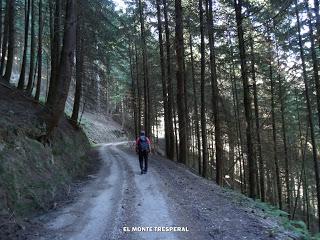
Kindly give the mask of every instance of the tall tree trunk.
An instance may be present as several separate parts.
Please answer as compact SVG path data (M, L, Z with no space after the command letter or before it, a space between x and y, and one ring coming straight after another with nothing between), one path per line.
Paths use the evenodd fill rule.
M135 56L136 74L136 90L138 98L138 114L137 118L138 126L138 131L140 134L141 128L141 107L141 92L139 72L139 58L137 45L135 42Z
M56 100L53 104L51 115L48 122L47 138L51 136L55 127L57 126L61 117L64 113L65 105L67 98L71 79L73 63L74 59L74 52L76 44L76 30L77 18L76 11L77 7L76 4L77 0L67 0L66 11L63 46L61 55L61 59L59 67L59 72L57 80L57 96Z
M171 145L170 144L169 133L168 118L167 87L165 72L165 65L164 52L163 41L162 20L161 13L160 0L156 0L157 7L157 11L158 31L159 47L161 75L162 89L163 108L164 110L165 138L165 143L166 155L169 159L170 155L170 149Z
M312 14L309 8L309 5L307 0L304 1L307 9L308 17L309 34L309 38L311 43L311 52L313 67L313 74L316 90L317 107L318 115L318 123L320 128L320 89L319 70L319 64L316 50L314 32L312 22ZM319 12L318 14L317 18L319 16Z
M7 0L6 3L4 21L4 30L2 42L2 47L0 70L0 75L3 76L3 74L5 67L5 63L7 55L8 44L9 28L9 23L8 25L9 17L9 5L11 0Z
M319 168L317 152L317 147L315 137L315 136L312 113L312 108L310 100L310 93L307 75L306 65L305 60L305 56L302 39L301 32L300 18L299 15L297 0L295 0L295 11L296 15L299 41L300 57L301 57L303 73L303 77L305 88L305 93L307 104L308 120L310 127L310 133L312 148L314 167L316 181L317 199L317 203L319 207L320 205L320 181ZM320 230L320 218L318 218L318 226ZM320 207L317 208L318 212L318 216L320 216Z
M9 0L8 11L8 52L6 68L4 77L5 81L9 83L11 79L13 65L14 57L15 34L15 0Z
M178 128L177 123L178 125L177 114L177 106L176 102L174 102L173 109L174 116L173 114L174 120L174 130L175 140L176 156L177 161L179 158L179 149L178 132Z
M215 150L216 158L216 182L219 186L223 184L223 163L222 159L223 155L223 143L221 135L221 127L219 109L219 93L217 79L216 65L215 46L215 42L213 28L213 17L212 0L206 0L206 4L207 20L209 40L210 54L210 62L211 76L212 96L213 112L215 129L214 133L215 137L215 146L216 152Z
M184 47L183 24L183 20L181 0L175 0L175 16L176 24L175 28L176 38L176 60L177 64L176 69L177 91L177 108L178 112L179 132L179 157L178 162L186 164L188 155L187 132L186 108L185 103L185 92L184 69Z
M309 188L307 177L305 167L303 170L303 180L305 200L304 200L306 207L306 214L305 219L306 217L305 221L307 224L307 229L310 229L310 206L309 193L308 186Z
M3 8L2 10L3 6L3 1L1 0L0 3L0 53L2 49L1 43L2 45L3 29Z
M168 107L167 111L168 119L168 126L169 142L170 146L168 158L172 160L174 159L175 147L175 140L173 122L173 94L172 81L171 60L171 56L170 35L169 25L168 14L168 5L166 0L163 0L163 4L164 8L163 9L164 13L165 25L166 47L166 54L167 62L166 60L167 68L167 85L168 99L167 103Z
M25 25L24 42L24 46L22 63L21 68L18 85L18 89L23 89L25 84L25 76L26 66L27 54L28 42L29 28L30 10L31 4L31 0L26 0L25 3L26 3L25 10Z
M319 0L314 0L314 11L316 18L316 33L317 41L319 46L318 46L320 49L320 15L319 10L320 12L319 5Z
M49 40L51 48L52 49L53 44L54 28L54 1L49 1L49 26L50 42ZM52 54L52 51L49 53ZM49 88L49 87L50 86L46 87ZM51 58L50 61L51 63Z
M231 180L230 186L233 190L235 186L235 163L236 165L235 156L235 140L233 123L234 123L232 118L229 118L231 119L227 122L228 124L228 141L229 145L228 162L229 160L228 168L228 172L227 172L230 177L230 182Z
M38 42L38 71L37 78L38 76L37 83L35 96L35 100L38 101L39 101L40 96L41 92L42 76L42 35L43 29L42 10L42 0L39 0L39 23Z
M84 52L83 35L83 31L81 23L81 19L82 17L80 14L80 8L78 8L77 26L76 35L76 86L74 100L73 109L71 119L75 125L76 123L77 125L78 120L80 105L82 94L82 82L84 75Z
M268 33L269 53L269 76L271 84L271 116L272 126L273 146L273 157L275 169L275 179L277 188L277 192L279 208L282 209L282 184L280 176L279 164L277 152L277 132L275 114L275 83L273 75L273 71L272 60L273 59L272 52L272 45L273 43L271 39L270 32Z
M143 58L144 88L144 126L146 133L147 136L151 136L151 124L150 119L151 121L150 106L150 102L149 97L150 99L149 92L149 70L148 65L147 50L145 32L144 7L142 1L143 0L139 0L139 10L140 20L141 38L142 44Z
M207 173L208 159L207 136L206 115L206 111L205 90L205 67L206 69L205 60L205 48L204 35L205 37L204 28L204 19L203 0L199 0L199 5L200 27L200 34L201 40L200 47L201 57L200 68L201 66L200 86L201 112L200 116L201 122L201 127L202 149L202 161L203 167L201 170L201 161L199 164L199 172L205 178Z
M252 199L256 197L256 188L255 181L256 181L253 149L252 136L252 118L251 99L249 86L249 82L247 72L247 65L245 45L244 38L243 26L242 5L242 0L234 0L234 5L236 14L237 30L238 34L239 46L241 66L241 76L243 84L244 94L244 103L245 113L246 125L247 147L247 154L249 174L249 195Z
M285 166L285 172L286 192L287 196L286 201L289 214L290 214L291 210L291 197L290 180L289 159L288 154L287 133L287 128L285 118L285 103L284 98L285 100L285 94L286 94L283 88L283 85L281 77L280 68L280 62L279 55L278 44L276 44L277 50L277 59L278 79L279 89L280 109L281 114L282 130L282 138L284 150Z
M306 127L306 133L304 137L303 138L302 132L301 121L297 98L298 94L296 93L295 101L296 105L296 110L298 119L298 124L299 134L301 158L302 158L301 168L300 179L299 178L297 193L293 207L292 213L292 217L293 221L295 218L295 214L297 207L298 203L298 199L300 196L299 191L300 193L300 186L302 182L303 189L303 193L304 199L307 201L304 203L302 203L303 207L303 214L305 215L306 211L307 213L307 217L305 221L307 224L308 230L310 225L309 222L309 205L308 192L308 188L307 181L305 173L305 166L306 158L307 146L309 138L309 123ZM303 143L303 139L305 139L305 143Z
M236 121L237 144L238 152L238 157L237 161L239 161L239 171L241 187L241 193L245 193L246 180L245 179L244 175L245 170L243 166L244 166L244 158L243 139L240 114L240 112L238 90L236 78L235 63L233 59L234 59L234 55L232 43L230 33L229 36L228 42L231 47L230 52L231 61L232 87L233 96L234 114Z
M190 45L191 63L192 77L193 97L194 112L195 134L196 138L197 156L197 160L198 164L199 174L201 174L201 142L200 135L199 116L198 110L197 91L197 85L195 77L194 59L193 48L193 42L191 32L189 41Z
M26 91L31 95L33 87L33 83L35 66L35 51L36 45L35 32L35 28L36 12L34 0L31 0L31 36L30 57L30 67L29 71L28 82Z
M132 95L131 100L131 106L133 110L133 113L134 127L135 138L136 140L139 134L138 129L138 121L137 102L137 96L136 85L137 85L135 77L134 70L135 66L133 58L134 58L134 44L130 37L129 40L130 43L129 48L129 54L128 52L129 58L130 71L131 85L131 91Z
M50 80L48 96L46 105L50 107L52 107L56 99L58 89L57 88L57 80L59 69L61 50L61 38L60 34L61 28L61 19L62 5L61 0L55 0L55 4L54 23L53 38L51 48L51 69Z
M263 159L262 152L262 148L260 132L259 108L258 99L258 93L256 81L255 59L254 50L254 43L252 38L252 36L250 40L251 54L251 70L253 85L254 106L255 114L256 134L258 149L259 166L259 170L260 176L259 174L260 188L260 193L261 201L265 202L265 172Z

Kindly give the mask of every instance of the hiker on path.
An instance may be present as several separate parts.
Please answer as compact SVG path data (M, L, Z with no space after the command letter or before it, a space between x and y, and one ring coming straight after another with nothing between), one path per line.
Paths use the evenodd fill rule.
M149 138L145 136L145 132L143 131L141 131L140 136L137 138L136 143L136 151L139 156L140 170L141 168L141 174L146 174L148 169L148 155L150 152L150 142Z

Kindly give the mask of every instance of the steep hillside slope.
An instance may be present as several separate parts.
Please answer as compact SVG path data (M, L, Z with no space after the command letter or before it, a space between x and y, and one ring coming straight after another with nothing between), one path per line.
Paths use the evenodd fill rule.
M89 167L89 160L86 156L90 146L88 139L82 130L76 129L64 118L61 122L49 144L44 145L36 139L45 133L45 122L39 117L39 113L43 110L42 106L25 97L19 92L0 85L0 218L0 229L1 235L10 232L10 227L16 227L15 221L17 216L22 216L36 210L46 210L54 207L57 200L68 195L70 189L69 185L74 177L83 175Z

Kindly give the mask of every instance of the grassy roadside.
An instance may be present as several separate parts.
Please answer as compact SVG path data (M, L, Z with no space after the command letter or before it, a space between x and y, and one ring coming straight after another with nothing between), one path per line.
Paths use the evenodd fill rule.
M320 240L320 234L312 234L308 229L306 225L303 221L293 220L288 219L290 214L268 203L262 202L259 199L255 200L249 198L244 195L229 188L223 188L222 190L224 193L231 201L245 209L245 211L250 212L259 216L266 221L274 223L274 227L269 233L271 238L275 236L278 232L282 232L284 230L292 235L292 239L307 240Z
M294 233L297 237L298 239L305 240L320 240L320 235L319 233L315 234L312 234L307 228L306 224L302 221L294 220L290 220L289 218L289 214L286 212L278 209L278 208L267 203L262 202L258 200L256 201L255 202L255 206L259 209L260 209L264 212L266 216L275 217L279 219L279 221L284 228L285 229L289 231Z

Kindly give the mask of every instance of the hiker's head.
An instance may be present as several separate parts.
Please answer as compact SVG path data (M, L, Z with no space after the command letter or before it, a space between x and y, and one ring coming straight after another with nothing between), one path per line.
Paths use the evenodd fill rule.
M141 131L140 134L140 136L145 136L145 131Z

